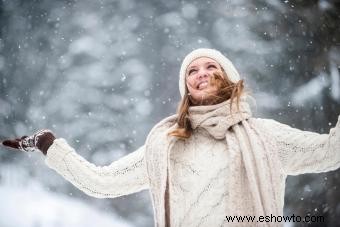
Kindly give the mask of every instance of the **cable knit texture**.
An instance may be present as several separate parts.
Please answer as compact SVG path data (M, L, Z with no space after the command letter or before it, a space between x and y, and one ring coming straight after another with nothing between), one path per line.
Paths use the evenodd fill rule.
M51 147L49 149L45 161L47 165L62 175L62 176L88 195L99 198L112 198L136 192L148 188L148 183L144 161L144 146L124 157L114 162L110 165L101 167L90 163L82 157L77 154L72 147L70 147L64 139L60 138L55 140Z
M230 163L227 144L225 140L216 140L215 143L210 143L213 138L205 129L198 128L194 134L185 141L178 141L176 142L170 155L170 168L171 172L169 189L170 193L170 204L171 226L222 226L226 213L227 187L228 183L227 176Z
M170 221L171 226L281 226L283 223L227 223L225 215L283 215L285 180L287 175L327 171L334 170L340 167L340 116L335 127L331 129L329 134L321 134L299 130L273 120L252 117L246 98L242 97L240 109L229 109L229 100L218 105L190 107L189 115L194 131L192 136L185 141L167 136L168 132L177 127L175 115L165 118L151 130L144 145L137 150L107 166L100 167L88 162L80 156L68 145L64 139L56 139L48 151L46 161L47 165L54 169L81 190L90 195L100 198L112 198L136 192L145 189L149 189L153 205L155 226L168 226ZM166 206L166 198L169 199L169 207ZM166 214L170 216L166 222Z

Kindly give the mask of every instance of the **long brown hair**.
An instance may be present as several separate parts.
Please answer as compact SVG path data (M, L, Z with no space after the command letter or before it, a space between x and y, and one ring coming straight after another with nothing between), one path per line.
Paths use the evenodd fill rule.
M209 83L213 85L217 85L218 90L216 95L211 94L212 99L209 105L213 105L231 99L230 108L232 107L233 101L235 97L236 99L237 108L239 108L240 97L244 92L244 80L239 80L236 84L229 80L224 70L222 68L222 72L215 72L209 79ZM187 86L184 95L178 107L177 112L178 118L177 116L177 121L178 127L174 130L168 133L168 135L177 137L180 139L186 139L190 137L193 131L191 125L188 115L188 111L190 106L198 105L188 93Z

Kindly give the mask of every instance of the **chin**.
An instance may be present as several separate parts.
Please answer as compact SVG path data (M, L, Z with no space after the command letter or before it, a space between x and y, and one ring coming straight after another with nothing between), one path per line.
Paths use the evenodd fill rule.
M216 97L211 95L212 92L207 89L203 89L205 90L201 90L198 92L193 96L191 96L191 102L195 105L212 105L216 103Z

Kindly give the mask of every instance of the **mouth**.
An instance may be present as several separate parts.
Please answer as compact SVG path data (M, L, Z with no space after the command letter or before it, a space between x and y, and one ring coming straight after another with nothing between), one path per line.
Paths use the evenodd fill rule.
M199 83L196 88L199 90L205 89L208 85L208 81L203 81Z

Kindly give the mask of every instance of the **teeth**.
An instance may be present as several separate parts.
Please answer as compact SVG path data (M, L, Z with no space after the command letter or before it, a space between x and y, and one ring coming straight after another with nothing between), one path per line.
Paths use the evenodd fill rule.
M201 89L206 88L208 84L208 82L203 82L199 84L198 88Z

